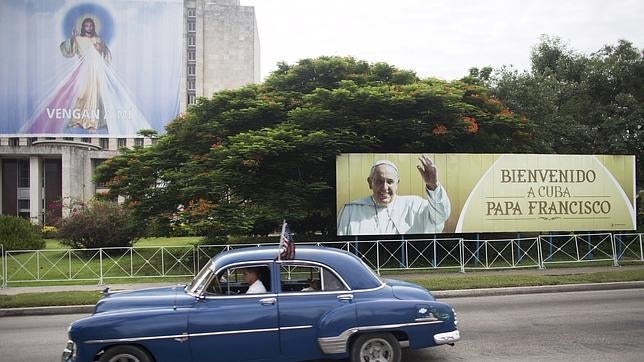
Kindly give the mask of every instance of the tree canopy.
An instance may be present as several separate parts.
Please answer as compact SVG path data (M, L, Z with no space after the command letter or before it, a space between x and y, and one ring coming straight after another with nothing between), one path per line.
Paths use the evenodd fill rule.
M535 152L571 154L625 154L637 156L637 168L641 186L644 166L644 53L628 41L620 40L617 45L607 45L589 56L576 52L558 38L546 36L533 48L531 56L532 69L521 73L511 68L500 69L491 74L489 69L473 69L469 80L476 79L474 83L486 85L511 111L524 115L534 123L537 140Z
M351 58L337 57L321 57L302 60L293 65L282 64L263 83L215 93L211 98L202 98L166 127L167 132L153 146L122 151L120 155L105 162L97 169L97 181L108 182L110 196L125 196L127 205L134 209L136 217L164 230L177 224L188 225L194 233L216 239L229 235L268 234L286 218L299 233L318 232L335 234L335 159L338 154L350 152L528 152L533 150L534 129L526 117L519 116L508 109L484 85L461 81L448 82L436 79L419 79L413 72L401 70L384 63L372 64Z

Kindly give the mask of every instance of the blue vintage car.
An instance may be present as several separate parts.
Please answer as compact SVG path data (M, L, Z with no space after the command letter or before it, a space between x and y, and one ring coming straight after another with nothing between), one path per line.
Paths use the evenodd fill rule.
M393 280L381 280L356 255L332 248L299 246L293 260L278 260L278 247L245 248L224 252L214 257L187 286L178 286L122 292L107 293L96 305L93 315L74 322L69 326L69 340L63 354L62 361L141 361L173 362L194 361L302 361L320 359L349 359L353 361L401 361L401 348L422 348L453 343L460 339L456 316L451 306L436 301L427 290L414 284Z

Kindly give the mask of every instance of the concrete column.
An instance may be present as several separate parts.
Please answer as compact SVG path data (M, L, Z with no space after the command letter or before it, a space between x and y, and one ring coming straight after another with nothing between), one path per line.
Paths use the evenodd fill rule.
M29 187L30 209L30 219L32 223L37 225L41 223L43 194L42 193L43 184L42 183L42 162L39 156L32 155L29 160L30 162L30 175L29 173L30 181Z
M62 147L62 195L63 199L71 199L71 201L78 201L83 202L87 201L85 197L85 163L86 157L85 153L71 147ZM69 217L69 210L63 209L63 217Z

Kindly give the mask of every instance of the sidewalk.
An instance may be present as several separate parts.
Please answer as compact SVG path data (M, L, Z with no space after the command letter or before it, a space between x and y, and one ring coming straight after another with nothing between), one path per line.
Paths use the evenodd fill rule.
M608 290L638 288L644 288L644 281L636 281L632 282L617 282L574 284L522 287L485 288L475 289L433 291L432 294L438 299L464 297L491 296L522 294L572 292L598 290ZM11 287L0 289L0 295L14 295L26 293L41 293L67 291L95 291L99 293L108 287L112 290L128 290L168 286L178 284L169 282L151 283L108 284L104 285L68 285L21 287ZM553 275L572 275L586 273L606 272L618 270L639 270L644 269L644 264L617 267L609 266L539 269L513 269L490 271L469 271L464 274L470 276L481 275ZM10 316L61 314L82 313L92 313L93 305L67 306L0 309L0 317ZM426 273L403 274L407 277L426 277L436 273L433 270L430 274ZM458 272L452 271L448 272L440 272L440 276L460 276L465 275ZM387 274L386 277L396 278L396 274Z

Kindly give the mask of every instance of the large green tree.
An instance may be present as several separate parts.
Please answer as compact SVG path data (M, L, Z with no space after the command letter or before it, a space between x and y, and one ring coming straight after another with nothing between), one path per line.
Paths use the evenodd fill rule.
M138 217L156 225L187 224L195 232L213 239L235 234L266 234L287 218L298 232L335 233L335 159L339 153L354 152L531 152L532 128L527 119L514 114L482 86L461 81L447 82L434 79L419 79L415 74L382 63L372 64L351 58L322 57L303 60L294 65L281 64L263 83L216 93L210 99L203 98L167 126L167 132L151 147L125 150L118 156L102 164L97 171L99 180L109 182L111 196L123 195Z

